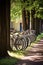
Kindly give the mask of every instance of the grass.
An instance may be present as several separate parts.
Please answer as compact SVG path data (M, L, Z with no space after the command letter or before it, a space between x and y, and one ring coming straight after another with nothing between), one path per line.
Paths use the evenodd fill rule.
M8 51L8 54L12 57L16 57L18 59L22 58L23 56L24 58L24 51L20 50L22 51Z
M42 33L38 35L35 41L35 43L39 42L43 37L43 33Z
M14 65L17 61L17 59L13 58L7 58L9 57L1 59L0 60L0 65Z

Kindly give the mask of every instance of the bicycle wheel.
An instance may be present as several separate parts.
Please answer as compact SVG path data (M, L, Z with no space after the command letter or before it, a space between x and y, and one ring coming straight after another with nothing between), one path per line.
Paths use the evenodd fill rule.
M26 46L26 42L24 38L22 37L21 37L17 39L15 45L16 49L19 50L25 50L26 48L25 44Z
M36 35L32 34L33 35L30 35L31 42L34 42L36 38Z

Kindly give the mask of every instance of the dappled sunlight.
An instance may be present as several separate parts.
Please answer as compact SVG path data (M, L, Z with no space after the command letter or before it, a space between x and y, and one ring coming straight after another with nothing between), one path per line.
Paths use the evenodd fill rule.
M17 52L17 54L12 52L8 51L8 54L12 57L13 57L23 60L27 60L36 62L37 61L43 61L43 56L42 56L38 53L37 53L33 55L27 56L18 54Z
M37 48L33 49L35 48L33 48L30 50L34 52L39 51L43 51L43 49Z
M20 54L8 51L8 53L11 57L15 57L19 59L20 59L25 56L22 54Z
M26 63L21 64L24 65L26 65Z
M22 60L27 60L36 62L37 61L43 61L43 56L40 56L35 55L31 56L27 56L22 58Z
M40 41L43 42L43 39Z
M43 41L41 40L38 43L39 43L39 45L43 45ZM40 43L41 43L41 44Z
M37 44L35 41L31 43L32 44L25 49L26 50L20 51L22 50L18 50L16 49L15 51L15 47L13 51L8 51L9 56L14 57L12 58L16 58L21 62L17 62L17 65L31 65L32 63L36 63L36 64L37 65L37 63L41 62L43 61L43 40L38 41L40 40L38 38ZM16 64L15 63L15 65L16 65Z

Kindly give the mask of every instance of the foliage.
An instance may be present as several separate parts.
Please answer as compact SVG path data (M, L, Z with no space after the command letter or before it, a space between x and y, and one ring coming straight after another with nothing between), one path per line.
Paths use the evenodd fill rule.
M43 0L39 1L41 0L38 0L37 3L37 7L35 7L35 12L36 10L35 16L39 18L42 18L43 20Z
M42 33L38 35L36 39L36 41L40 41L41 38L42 40L43 36L43 33Z
M21 5L19 3L21 2L17 3L19 2L12 2L14 3L11 2L10 14L12 20L13 18L13 20L20 17L22 13L21 10ZM11 0L11 1L12 1L13 0Z
M43 20L43 0L39 1L41 0L11 0L11 18L13 19L21 16L19 15L22 15L22 9L24 8L29 11L32 10L36 9L35 10L35 15L33 16L40 18L42 18Z
M43 20L43 0L39 1L41 0L34 0L36 1L32 0L28 1L30 0L26 1L25 3L27 3L25 7L28 11L33 10L35 10L35 14L34 17L42 18Z

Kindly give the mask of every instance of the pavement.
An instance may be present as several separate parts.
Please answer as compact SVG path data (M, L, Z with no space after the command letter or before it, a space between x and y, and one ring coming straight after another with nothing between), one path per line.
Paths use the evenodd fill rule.
M38 43L34 45L31 49L26 52L28 52L25 56L18 60L16 64L14 65L43 65L43 39L41 39Z

